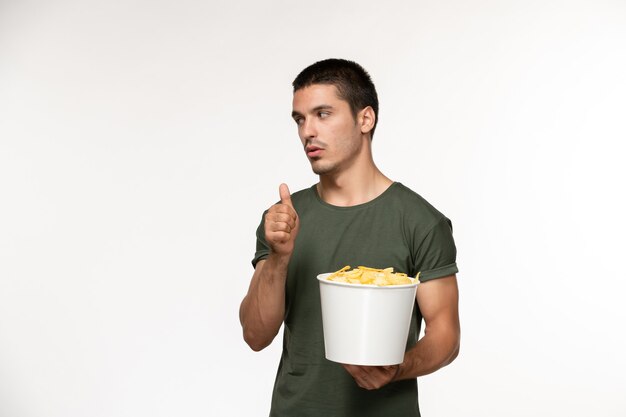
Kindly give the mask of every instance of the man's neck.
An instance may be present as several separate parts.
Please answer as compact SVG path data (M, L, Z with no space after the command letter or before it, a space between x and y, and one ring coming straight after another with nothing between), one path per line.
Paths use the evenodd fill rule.
M334 175L321 175L317 188L318 193L322 199L329 204L337 206L347 207L369 202L383 193L393 182L388 178L373 164L358 170L352 170Z

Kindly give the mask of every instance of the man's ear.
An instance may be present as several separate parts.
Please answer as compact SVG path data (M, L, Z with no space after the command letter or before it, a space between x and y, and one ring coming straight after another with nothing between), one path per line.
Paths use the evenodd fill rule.
M359 112L357 119L359 125L362 133L366 133L371 132L375 125L376 117L374 110L371 106L367 106Z

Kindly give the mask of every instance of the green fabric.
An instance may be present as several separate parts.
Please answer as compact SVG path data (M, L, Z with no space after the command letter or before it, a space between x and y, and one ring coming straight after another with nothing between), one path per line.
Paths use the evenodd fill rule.
M420 281L439 278L456 273L456 253L450 221L416 193L396 181L377 198L367 203L350 207L338 207L327 204L318 196L315 186L292 194L292 201L300 220L300 229L289 266L286 287L286 314L284 324L283 351L275 381L270 416L326 417L375 416L419 416L417 380L406 380L392 383L378 390L370 391L359 388L349 374L338 364L325 359L317 274L338 270L346 265L384 268L392 266L396 272L404 272L413 277L420 270ZM268 256L269 249L264 238L264 228L262 220L257 232L257 245L253 265ZM420 330L422 316L416 304L410 330L407 348L415 344Z

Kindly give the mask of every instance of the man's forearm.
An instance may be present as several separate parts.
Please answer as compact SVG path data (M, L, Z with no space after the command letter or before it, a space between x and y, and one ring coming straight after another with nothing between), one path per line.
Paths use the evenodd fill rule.
M277 334L284 319L285 309L285 284L289 257L279 256L271 253L270 256L256 268L247 294L241 304L240 311L240 320L242 325L244 339L253 350L258 351L268 346Z
M434 330L428 333L412 348L406 352L404 361L400 366L397 374L394 380L410 379L429 374L447 365L453 361L458 354L460 345L460 333L457 329L449 328Z

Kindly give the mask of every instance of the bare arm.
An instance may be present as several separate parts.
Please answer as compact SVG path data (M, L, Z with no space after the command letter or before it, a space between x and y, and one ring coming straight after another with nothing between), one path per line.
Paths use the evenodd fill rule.
M281 202L271 207L265 217L265 236L270 248L270 253L267 259L257 263L248 291L241 304L239 313L245 342L254 350L258 351L263 349L269 345L277 334L284 319L285 311L285 285L289 261L294 248L294 244L299 228L299 221L291 200L288 188L283 184L280 188Z
M255 351L259 351L268 346L277 334L283 321L285 309L285 285L288 261L283 258L270 255L267 260L263 260L258 262L247 293L240 306L240 321L242 325L244 341Z
M392 366L367 366L343 365L352 376L360 387L368 389L377 389L394 380L411 379L431 373L451 363L458 354L460 346L460 324L458 310L458 288L455 274L447 277L435 279L423 283L418 286L416 297L426 325L424 337L419 340L416 345L406 352L403 364Z
M400 366L395 379L410 379L431 373L449 364L457 357L460 347L460 323L458 309L458 288L455 274L447 277L432 280L419 285L417 291L417 300L425 322L425 335L405 355L405 360Z

